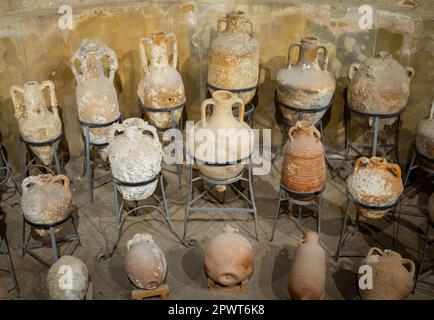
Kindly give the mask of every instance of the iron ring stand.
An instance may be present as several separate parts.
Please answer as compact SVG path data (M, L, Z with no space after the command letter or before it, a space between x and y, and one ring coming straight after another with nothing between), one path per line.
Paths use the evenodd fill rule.
M365 257L365 255L356 255L350 254L346 255L342 255L341 251L343 248L344 241L346 240L348 234L346 234L347 226L347 222L349 217L351 205L352 204L356 205L365 209L382 211L384 210L393 209L392 213L393 233L393 249L395 246L395 219L396 207L400 200L400 199L396 200L394 203L384 206L369 205L362 203L357 200L347 191L347 202L345 211L345 215L340 236L339 242L335 259L337 262L340 257ZM360 223L360 212L361 211L357 210L355 222L352 232L352 235L359 231ZM366 226L364 227L369 231L372 231ZM383 246L378 240L374 239L380 244Z
M2 136L0 132L0 155L2 163L2 167L1 165L0 170L6 172L0 178L0 187L7 183L9 180L9 178L11 178L17 191L21 194L21 191L18 183L13 173L13 170L7 159L7 154L4 147L2 143Z
M21 175L23 180L26 177L29 170L33 167L43 168L52 172L47 165L39 164L32 163L38 158L35 156L28 162L26 164L26 160L23 148L24 149L26 145L36 147L53 146L54 150L54 156L56 171L57 175L63 172L60 157L59 151L59 146L61 135L59 136L53 139L47 141L41 142L34 142L26 140L20 136L20 142L19 149L21 165ZM35 154L30 150L31 154Z
M117 122L121 121L121 115L114 120L104 123L88 123L78 119L79 124L80 123L84 130L85 143L84 150L83 177L87 175L89 201L93 203L93 192L94 180L103 178L109 175L105 174L101 176L94 179L93 172L91 167L90 152L91 148L94 147L100 149L104 148L108 146L108 142L102 143L95 143L90 141L90 129L95 128L101 128L108 127Z
M64 255L71 255L79 244L81 247L80 237L78 233L72 211L66 218L62 220L55 223L47 224L37 224L33 223L28 220L23 216L22 239L23 239L22 248L22 256L24 257L26 253L30 254L34 258L43 264L49 267L59 258L57 247L57 243L67 241L71 241L71 245L69 249ZM50 234L50 240L46 240L34 241L29 242L28 239L30 237L31 233L26 238L26 226L27 224L32 227L39 229L49 230ZM69 235L65 236L56 237L55 231L55 227L59 226L67 222L69 220L71 220L74 230L74 234ZM51 244L51 252L52 260L51 262L33 251L33 249L42 248L47 244Z
M280 213L281 205L282 201L288 201L288 202L299 206L298 211L298 220L300 221L302 217L302 213L303 207L313 204L317 207L317 228L316 228L318 235L320 232L321 221L322 201L322 196L325 186L320 190L315 192L305 193L295 192L289 189L280 183L279 197L277 209L273 225L272 233L270 241L273 241ZM306 198L315 197L312 199L302 200L305 196ZM280 196L283 192L284 197Z
M191 213L203 211L204 212L224 212L251 213L254 217L256 241L259 241L258 229L257 212L253 190L252 175L252 166L251 155L243 159L240 159L236 161L224 163L208 162L197 159L190 155L189 154L191 161L189 165L189 192L184 222L184 239L186 238L187 232L188 219ZM248 203L249 208L223 207L211 207L193 206L208 193L212 195L210 190L205 188L205 190L193 199L194 188L193 184L200 180L215 186L218 185L228 185L242 198ZM248 160L248 178L243 177L244 169L242 173L233 178L224 180L217 180L209 178L200 174L197 177L193 178L193 165L194 161L211 166L222 167L230 165L242 163L242 162ZM244 181L248 183L248 197L233 184L240 181ZM222 205L225 201L223 198Z
M4 255L6 262L6 268L0 268L0 271L3 271L8 272L11 276L14 287L10 290L8 292L15 290L16 295L19 300L21 297L20 289L18 283L15 272L12 259L9 248L8 242L6 238L6 226L4 221L5 219L5 215L1 213L0 226L0 255Z
M166 113L170 112L171 126L167 128L162 128L154 126L159 133L164 132L170 129L176 129L183 130L182 121L182 114L177 124L175 118L175 111L176 111L184 107L186 103L184 102L181 104L175 106L164 108L156 108L144 105L139 98L138 103L140 109L145 111L155 113ZM176 164L176 172L178 181L178 185L181 186L182 184L182 164Z

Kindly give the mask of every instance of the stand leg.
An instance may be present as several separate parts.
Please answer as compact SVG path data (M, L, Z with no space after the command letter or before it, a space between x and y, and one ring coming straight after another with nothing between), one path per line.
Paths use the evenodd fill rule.
M113 181L114 192L115 210L115 225L116 235L120 234L119 233L120 227L120 215L121 209L119 206L119 197L116 183L114 182Z
M54 144L54 157L55 163L57 174L61 174L62 172L60 160L59 147L59 143L60 143L59 141Z
M73 214L71 214L71 221L74 229L75 235L76 233L78 243L80 246L80 247L82 246L81 243L80 237L78 231L77 226L76 228L75 220L73 216Z
M429 221L427 218L426 223L425 238L424 245L423 254L418 270L413 289L413 294L416 290L417 286L425 261L427 252L429 237L429 232L430 224L429 226Z
M377 153L378 139L379 123L379 119L378 117L374 117L374 134L372 150L372 156L375 157Z
M321 228L321 222L322 204L322 192L319 196L318 203L317 221L317 233L320 234Z
M85 126L84 125L85 137L85 158L86 172L88 183L88 193L90 202L93 203L93 173L91 168L90 157L90 138L89 127Z
M252 208L254 211L254 218L255 230L256 240L259 241L258 227L257 212L255 201L255 199L253 190L252 175L252 163L251 158L250 156L249 161L248 176L249 188L250 200L252 204Z
M395 154L396 162L399 166L400 163L399 158L399 149L400 139L399 130L401 115L398 115L397 119L395 135Z
M7 239L0 239L0 242L1 250L5 256L8 268L9 268L11 274L15 289L17 297L21 299L21 296L20 291L13 264L9 249L9 246L6 240Z
M408 183L411 171L413 170L413 166L417 156L415 152L413 152L413 154L409 165L408 165L406 174L404 182L404 189L405 189Z
M350 208L350 202L351 201L347 200L345 215L342 228L339 242L338 246L335 260L338 261L339 257L340 257L340 253L342 246L345 234L347 222L349 216Z
M58 257L57 246L55 235L55 232L54 227L50 227L50 234L52 250L52 256L54 260L54 262L57 261Z
M170 223L170 216L167 199L164 186L164 179L163 174L160 174L159 180L160 184L161 191L163 199L163 207L165 215L166 220Z
M26 156L24 152L24 144L20 139L19 146L20 163L21 171L21 176L23 180L27 175L26 164Z
M5 166L7 173L11 178L14 184L17 191L21 194L22 194L21 189L14 175L11 167L7 160L5 153L5 152L2 145L0 145L0 152L2 159L2 160L5 165Z
M281 203L282 200L281 195L281 190L279 190L278 199L279 197L277 209L273 225L272 233L270 241L273 241L278 220L280 211Z
M193 182L193 164L190 163L189 167L189 192L186 209L184 221L184 233L183 237L185 241L186 238L187 230L188 219L189 215L189 211L190 201L192 200Z

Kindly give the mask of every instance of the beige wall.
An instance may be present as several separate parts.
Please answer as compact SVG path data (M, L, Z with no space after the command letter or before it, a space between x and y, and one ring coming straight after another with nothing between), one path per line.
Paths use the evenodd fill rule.
M177 35L179 46L179 68L185 84L189 119L197 119L199 104L205 97L208 47L210 39L215 33L217 18L233 7L230 1L197 1L193 2L171 1L120 1L80 0L58 1L24 0L20 1L8 0L0 3L0 128L13 163L17 165L18 153L18 132L9 90L10 86L33 80L53 80L56 86L56 95L62 111L62 117L67 145L71 156L80 156L82 149L81 132L76 119L75 94L75 83L70 67L70 58L83 38L104 43L116 51L119 62L119 69L115 81L119 96L121 111L124 118L138 115L136 88L142 74L139 53L139 39L155 30L172 31ZM307 35L315 35L328 47L331 54L329 68L336 75L338 86L335 96L336 101L326 127L327 142L338 150L343 148L343 107L342 92L347 83L346 72L351 63L361 61L382 50L388 51L404 65L411 65L416 71L412 82L410 101L402 122L402 153L404 161L415 126L418 121L427 114L430 100L434 93L434 0L418 0L419 6L415 10L396 4L400 1L251 1L237 1L237 8L246 11L255 26L255 34L261 46L259 104L255 117L256 126L262 128L273 128L273 141L278 144L280 133L274 119L273 96L277 71L285 66L288 45ZM359 16L358 9L362 3L370 3L375 7L374 30L361 30L358 25ZM72 4L75 25L73 30L61 30L58 25L59 16L57 12L60 4Z

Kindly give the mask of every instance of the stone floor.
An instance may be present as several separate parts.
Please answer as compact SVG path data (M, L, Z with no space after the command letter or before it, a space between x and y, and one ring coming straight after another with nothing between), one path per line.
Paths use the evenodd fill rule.
M207 213L194 213L188 225L188 235L198 241L198 247L190 248L183 245L168 227L161 214L154 210L141 210L139 215L128 217L120 243L111 259L97 261L97 257L106 251L114 237L114 200L112 184L104 179L97 181L94 193L94 202L90 203L88 199L86 180L81 177L81 159L74 159L67 164L66 171L72 182L74 204L78 209L78 226L82 244L73 254L87 264L94 289L94 299L130 299L133 287L127 277L124 267L124 259L126 252L126 243L135 233L150 233L166 255L168 266L167 283L170 287L170 299L288 299L287 288L288 273L294 251L305 229L315 229L315 219L309 215L299 221L290 215L281 215L274 241L270 242L273 220L276 211L279 176L280 158L276 162L269 176L254 176L254 187L259 223L259 241L255 241L253 218L247 214ZM255 251L255 268L249 280L249 290L247 294L233 294L208 291L207 280L203 267L203 246L213 237L219 234L227 224L235 228L251 242ZM328 181L324 194L322 221L321 243L327 253L327 274L325 299L359 299L356 283L357 271L361 258L341 258L337 264L334 257L338 243L346 200L344 181L338 177L332 179L329 172ZM47 299L46 275L49 269L28 255L21 257L21 231L22 221L20 212L19 195L9 191L2 196L1 209L6 216L6 231L23 299ZM178 186L173 167L164 167L164 173L172 221L178 233L182 234L184 216L188 190L187 182L188 170L184 169L182 187ZM422 249L423 243L416 231L424 230L425 219L404 217L397 247L401 254L416 261L419 257L417 251ZM344 251L355 251L364 255L375 243L369 236L360 233L348 240ZM382 219L370 222L376 232L374 236L390 249L391 245L391 220ZM434 299L434 290L425 284L421 284L416 292L410 299ZM10 288L9 275L1 271L0 282ZM413 203L426 201L427 195L409 199ZM48 257L51 251L44 248L38 251ZM230 206L241 205L240 200L229 201ZM430 247L430 256L434 258L434 246ZM61 244L60 250L66 250L68 244ZM63 232L72 231L69 225ZM13 290L8 297L14 299ZM96 175L104 172L98 169Z

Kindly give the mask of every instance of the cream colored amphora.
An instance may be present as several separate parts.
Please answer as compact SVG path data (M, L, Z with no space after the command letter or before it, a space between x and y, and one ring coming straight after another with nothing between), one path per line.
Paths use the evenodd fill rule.
M52 81L48 80L41 83L34 81L25 83L23 87L17 86L12 86L10 91L15 110L15 116L18 121L18 125L20 134L24 140L31 142L39 143L51 141L57 138L61 135L62 127L61 121L58 114L57 101L55 95L55 88ZM30 146L31 149L42 163L47 166L51 164L54 154L54 144L46 146ZM49 102L47 103L44 93L48 90Z
M415 140L415 144L418 151L419 152L426 157L434 159L434 97L431 104L429 116L426 118L421 120L418 125L416 131ZM433 167L432 163L422 160L422 164L428 167Z

